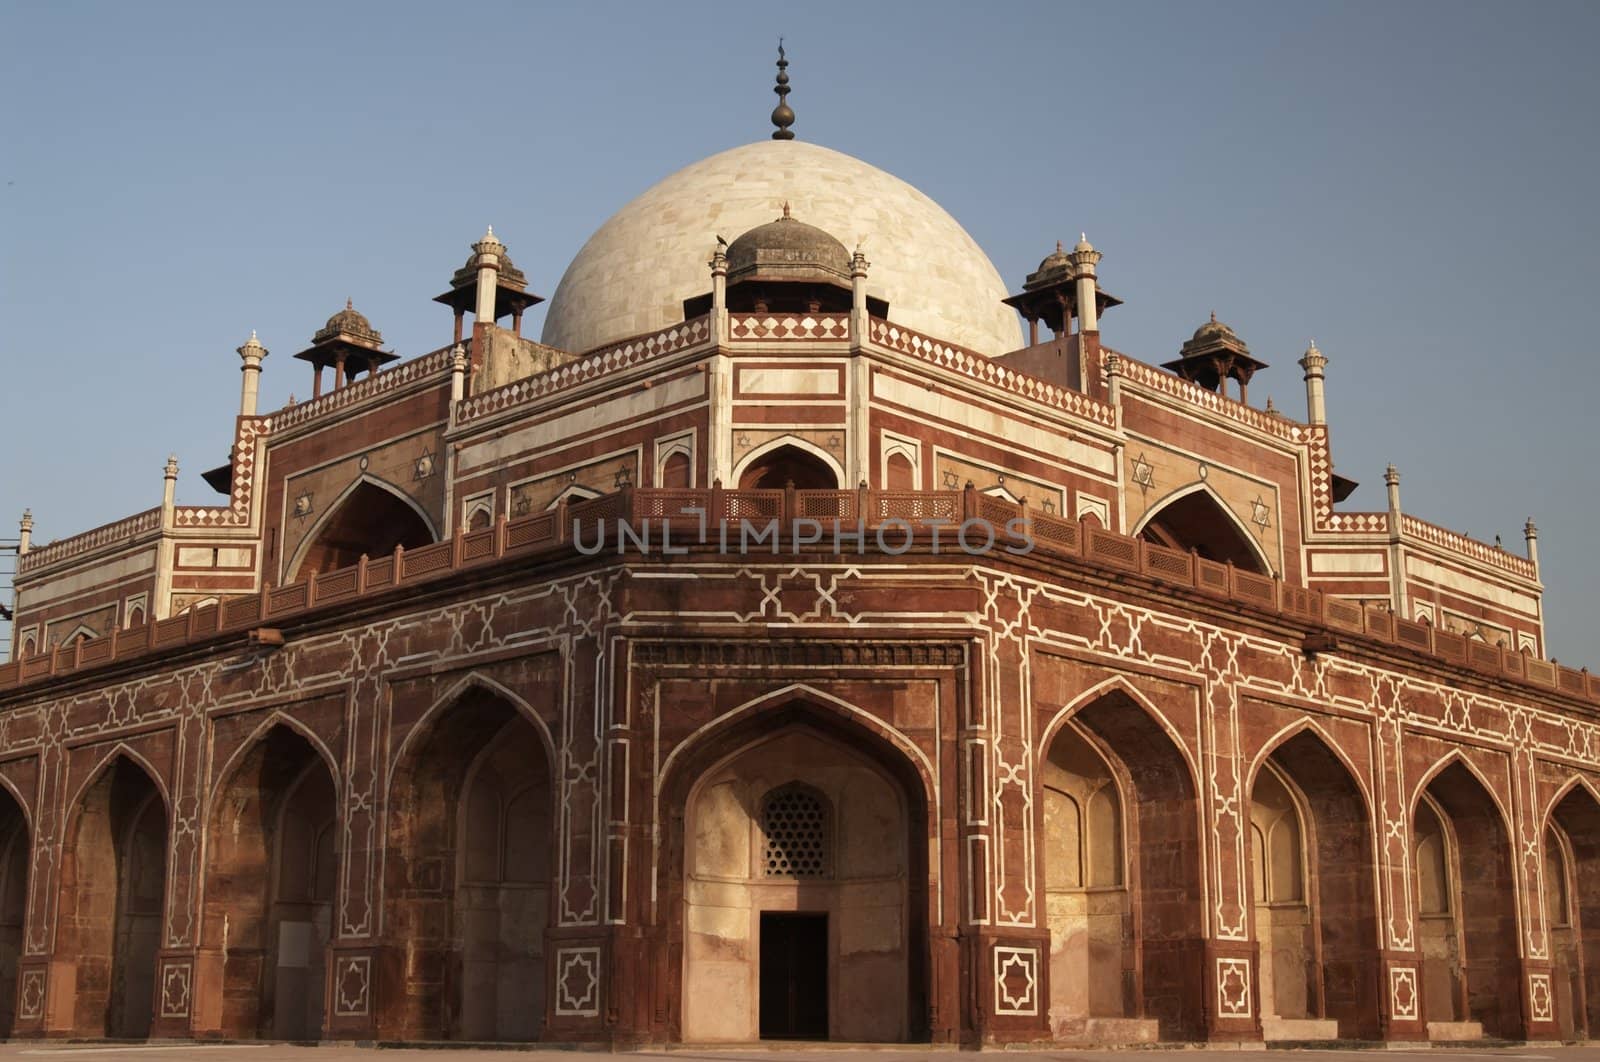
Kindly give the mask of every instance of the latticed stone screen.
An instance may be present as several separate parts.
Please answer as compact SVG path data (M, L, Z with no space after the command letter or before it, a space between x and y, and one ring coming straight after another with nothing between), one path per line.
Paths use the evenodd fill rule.
M763 823L765 835L764 872L765 877L813 878L826 876L827 810L819 798L801 787L787 787L769 794L763 807Z

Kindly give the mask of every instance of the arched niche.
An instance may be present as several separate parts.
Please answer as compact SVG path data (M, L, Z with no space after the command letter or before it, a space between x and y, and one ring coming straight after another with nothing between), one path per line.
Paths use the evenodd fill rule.
M397 545L409 549L429 544L436 539L431 524L414 503L395 488L366 476L352 486L331 508L307 536L290 568L289 582L302 580L312 573L325 573L357 564L361 556L378 557L392 552Z
M916 938L909 927L910 859L908 800L900 785L869 756L815 728L797 724L753 741L709 769L691 792L685 814L683 1039L690 1042L771 1039L827 1039L854 1042L896 1042L910 1038L910 951Z
M326 760L307 738L282 722L251 742L214 795L208 833L203 938L225 946L221 1032L227 1038L260 1038L303 1041L320 1039L324 1030L328 949L334 934L333 919L340 857L337 786Z
M1581 784L1572 786L1552 808L1545 836L1545 908L1551 936L1552 980L1556 1016L1565 1038L1593 1038L1600 1029L1600 803L1591 790Z
M22 808L8 788L0 785L0 1038L10 1037L14 1029L18 982L18 963L23 949L31 846L31 835L27 819Z
M1093 888L1095 834L1106 847L1114 834L1120 837L1123 883L1102 885L1100 924L1052 918L1051 1023L1058 1035L1071 1037L1081 1029L1093 1034L1095 1020L1102 1017L1155 1022L1155 1028L1132 1033L1136 1039L1195 1040L1203 1036L1205 1013L1203 990L1204 954L1199 813L1194 775L1181 749L1147 704L1123 687L1114 687L1093 694L1050 736L1045 747L1047 907L1052 883L1070 881L1070 875L1051 874L1049 861L1070 856L1071 847L1049 829L1048 792L1051 778L1066 796L1073 788L1062 779L1070 775L1106 794L1101 800L1103 827L1096 831L1095 798L1073 798L1090 832L1085 865ZM1110 830L1114 809L1121 809L1121 831ZM1107 867L1118 864L1107 847L1101 856ZM1112 937L1110 927L1120 917L1124 931ZM1081 984L1091 978L1101 982L1086 994ZM1107 776L1115 785L1116 800L1111 802ZM1084 934L1082 947L1072 944L1077 932Z
M839 490L839 474L835 465L820 452L791 442L775 446L746 459L738 473L738 487L742 490L782 490L790 484L801 490Z
M1251 876L1255 936L1260 946L1259 989L1264 1030L1269 1039L1376 1038L1380 1033L1378 929L1371 820L1362 789L1348 767L1314 729L1302 729L1277 745L1259 765L1251 791Z
M1272 575L1272 567L1263 549L1230 511L1207 487L1195 487L1182 492L1161 504L1143 520L1137 534L1146 540L1162 546L1187 552L1191 550L1204 559L1219 563L1230 563L1239 569L1265 575Z
M119 754L104 765L73 807L64 840L57 911L56 955L71 957L72 1031L76 1036L142 1039L149 1035L154 1014L157 953L161 942L169 815L163 795L151 775L128 755Z
M546 931L550 923L550 894L555 834L549 753L538 728L511 699L483 686L470 685L431 715L406 740L392 775L387 823L389 857L385 871L386 922L391 928L390 969L396 991L380 1009L378 1024L384 1039L530 1042L541 1035L547 1011Z
M1481 779L1458 759L1436 772L1418 798L1412 825L1423 971L1424 1018L1431 1024L1477 1022L1488 1037L1520 1038L1523 1028L1515 884L1509 839L1501 811ZM1457 1030L1429 1030L1454 1037Z

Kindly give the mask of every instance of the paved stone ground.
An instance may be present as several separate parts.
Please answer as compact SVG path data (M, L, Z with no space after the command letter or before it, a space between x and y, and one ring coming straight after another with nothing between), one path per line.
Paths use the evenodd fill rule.
M310 1047L275 1044L196 1044L179 1042L150 1044L16 1042L0 1043L0 1058L45 1062L95 1062L121 1060L132 1062L397 1062L493 1062L497 1057L520 1062L566 1062L605 1058L678 1062L864 1062L871 1059L955 1058L955 1052L901 1044L874 1049L811 1045L741 1048L681 1048L612 1054L595 1051L505 1048L449 1048L407 1049L334 1044ZM1504 1062L1600 1062L1600 1042L1585 1045L1401 1049L1295 1050L1291 1062L1475 1062L1486 1059ZM1147 1051L1040 1051L1010 1050L985 1052L990 1056L1020 1062L1140 1062L1156 1062L1182 1048ZM1273 1058L1291 1059L1279 1053L1269 1057L1260 1050L1235 1050L1215 1047L1183 1053L1206 1062L1268 1062Z

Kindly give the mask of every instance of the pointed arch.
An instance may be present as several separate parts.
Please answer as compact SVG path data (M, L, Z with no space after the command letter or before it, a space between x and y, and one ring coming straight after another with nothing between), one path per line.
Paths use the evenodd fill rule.
M547 724L526 700L496 680L474 670L461 678L435 699L411 727L399 746L390 757L385 769L385 792L392 782L392 775L397 765L405 762L413 743L432 730L440 715L474 689L480 689L505 701L530 722L539 735L547 760L552 764L557 763L555 742Z
M31 837L34 829L33 813L27 802L23 798L20 790L11 779L4 774L0 772L0 786L15 802L18 808Z
M302 570L310 553L346 511L347 506L363 488L385 494L384 504L393 512L413 516L417 522L416 527L391 534L405 544L405 536L414 536L419 531L427 536L429 542L439 541L439 533L435 523L419 504L394 484L364 472L339 493L305 535L297 547L290 562L282 570L288 574L288 581L294 581L304 577ZM375 548L369 555L376 555L388 550ZM413 541L410 545L423 545L427 543ZM348 563L356 563L353 556Z
M258 743L279 726L291 731L306 741L322 760L334 782L336 794L342 800L343 790L341 772L336 757L314 730L280 709L274 709L239 744L213 776L209 801L215 801L242 761Z
M1580 788L1586 791L1597 807L1600 808L1600 789L1584 775L1575 774L1560 786L1552 798L1546 802L1540 822L1540 831L1547 829L1553 820L1555 809L1575 790Z
M1433 781L1453 764L1458 763L1473 777L1496 809L1499 816L1501 828L1508 838L1514 836L1513 824L1514 820L1493 786L1480 769L1459 749L1451 749L1431 766L1424 774L1414 788L1410 798L1409 815L1414 816L1421 796Z
M99 637L98 633L86 624L80 623L60 639L58 645L64 649L69 648L76 642L92 640Z
M1302 716L1283 727L1267 739L1249 766L1245 781L1244 789L1247 793L1252 789L1260 769L1275 752L1301 733L1308 732L1334 757L1344 766L1361 797L1366 815L1370 818L1373 814L1372 800L1368 782L1337 742L1317 720L1310 716Z
M746 701L700 726L671 751L658 769L655 793L658 812L660 796L667 787L675 763L694 754L698 748L763 709L798 701L868 730L906 755L921 780L924 798L936 808L938 796L933 765L923 751L902 732L850 702L805 683L793 683Z
M783 489L783 482L771 487L746 486L745 482L750 473L764 462L773 466L766 474L776 474L781 462L786 458L814 468L818 464L825 467L832 484L795 481L798 489L839 489L846 479L843 467L827 450L797 435L790 433L768 441L747 454L736 464L731 479L742 489Z
M1199 770L1194 758L1180 733L1168 718L1136 687L1123 676L1116 675L1097 683L1079 694L1064 707L1057 711L1041 733L1041 737L1035 752L1036 764L1041 761L1055 735L1067 721L1082 709L1113 693L1120 693L1128 697L1166 733L1184 760L1189 772L1189 783L1199 793Z
M1204 559L1220 562L1231 561L1237 567L1272 576L1277 571L1264 548L1222 497L1205 482L1196 482L1172 491L1152 505L1140 519L1131 534L1170 548L1195 551Z
M119 741L108 752L103 755L79 786L66 806L70 809L76 809L81 803L84 796L114 764L118 757L126 758L149 777L157 792L161 797L170 821L172 802L164 777L146 758L124 742ZM71 823L70 818L68 824L70 830Z

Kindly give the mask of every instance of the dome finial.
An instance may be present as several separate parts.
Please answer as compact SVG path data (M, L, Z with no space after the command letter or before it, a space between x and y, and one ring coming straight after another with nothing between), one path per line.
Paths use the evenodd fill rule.
M784 50L782 37L779 38L776 84L774 90L781 100L772 113L771 120L776 128L771 138L777 140L793 140L795 135L789 127L795 122L795 114L786 101L789 93L789 77L786 71L788 64Z

